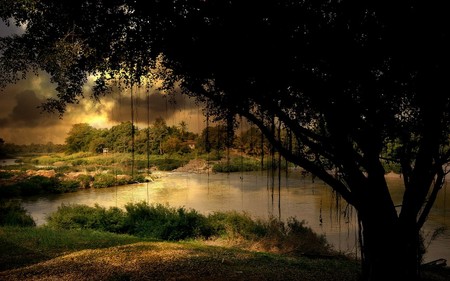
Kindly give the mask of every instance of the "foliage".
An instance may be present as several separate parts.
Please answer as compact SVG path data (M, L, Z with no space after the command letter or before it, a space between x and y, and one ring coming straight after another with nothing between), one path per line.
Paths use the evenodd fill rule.
M119 185L119 181L115 175L108 173L99 173L101 174L96 174L94 177L93 187L96 188L104 188ZM121 184L125 184L127 182L124 182Z
M48 216L47 221L47 226L52 228L71 229L94 229L104 231L119 233L124 232L125 218L125 213L120 209L116 207L112 207L108 209L103 208L98 205L91 207L84 205L79 205L75 204L67 205L62 204L57 211Z
M205 217L199 214L194 210L187 210L183 208L172 208L159 204L150 205L143 203L127 204L125 207L127 214L125 225L128 233L145 237L149 237L166 240L179 240L198 237L205 236Z
M171 171L177 168L182 166L187 163L187 161L182 159L172 158L161 158L157 159L154 159L153 161L153 165L155 165L159 170L166 171Z
M209 215L208 219L213 229L215 234L228 237L232 239L241 238L252 240L263 237L267 234L267 229L265 229L264 224L260 221L254 221L249 214L245 213L240 213L236 211L230 211L228 212L215 212Z
M299 221L295 218L291 218L285 223L273 218L266 221L253 219L249 214L235 211L215 212L208 215L203 215L194 210L188 210L182 207L176 208L161 204L148 204L144 202L127 204L124 211L114 206L108 209L96 205L92 207L76 204L60 206L57 211L49 215L47 219L47 226L56 229L93 229L118 233L125 233L137 236L165 240L206 239L222 238L231 241L247 241L258 244L266 250L277 247L282 252L300 255L323 255L330 254L331 249L323 235L318 235L309 228L304 221Z
M2 146L0 143L0 158L6 158L10 157L12 158L18 155L22 155L31 153L35 154L36 153L60 153L66 150L65 146L62 144L54 144L51 142L44 144L35 144L33 143L26 145L25 144L19 145L12 143L8 143L4 142Z
M36 224L34 220L31 216L25 209L19 201L11 200L0 200L0 226L19 226L24 227L35 226Z
M228 148L233 147L235 138L235 128L231 126L219 125L215 126L208 126L203 129L201 134L197 141L197 145L200 153L207 153L213 150L218 151L222 151Z
M79 182L80 188L89 188L92 181L93 181L93 177L89 175L81 174L76 177L76 180Z
M242 156L238 156L240 157L232 157L232 158L228 160L222 161L213 165L212 170L215 172L237 172L252 171L256 171L260 170L260 162L261 161L250 158Z
M60 191L59 181L54 177L50 178L42 176L36 175L38 176L32 176L26 179L15 184L20 191L20 195L27 196L36 195L44 193L52 193L54 192L59 193Z
M80 123L78 124L74 124L68 134L66 141L66 145L69 152L71 153L83 151L89 151L89 147L90 143L94 138L95 133L95 129L87 123Z
M48 227L0 227L0 247L3 251L0 251L0 271L12 269L34 264L54 258L70 253L87 249L99 249L145 241L147 239L134 237L129 235L117 234L88 229L65 229L61 228L55 229Z
M169 154L179 153L184 154L192 151L183 142L188 140L192 141L196 139L197 135L191 132L187 131L187 125L185 124L180 128L174 126L172 127L167 126L166 122L163 118L158 117L150 128L140 129L133 125L129 121L123 122L108 129L94 129L91 125L84 123L74 124L68 134L66 141L67 153L86 152L90 152L100 154L107 150L110 153L131 153L133 150L133 142L132 138L134 133L134 152L137 154L146 155L147 153L157 155L168 153ZM73 165L82 165L87 164L82 162L72 162Z
M35 175L27 176L22 175L22 178L19 180L11 182L6 184L0 188L0 194L3 198L22 197L38 195L43 194L57 194L62 193L73 192L77 191L80 187L80 182L77 180L61 179L57 177L48 177L39 175Z
M60 180L59 183L58 193L75 192L76 190L77 192L80 187L80 182L76 180ZM53 192L51 193L55 193L57 192Z

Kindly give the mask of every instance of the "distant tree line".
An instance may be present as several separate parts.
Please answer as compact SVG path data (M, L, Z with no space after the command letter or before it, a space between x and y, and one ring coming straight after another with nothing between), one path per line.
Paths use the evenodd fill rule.
M140 129L129 121L121 123L110 128L95 128L86 123L74 124L69 132L65 141L67 152L71 153L82 152L90 152L97 153L110 152L127 153L134 152L140 154L153 154L178 153L182 154L190 152L194 148L198 135L187 130L187 126L185 122L180 122L179 126L168 126L163 118L157 118L151 126Z
M97 129L86 123L82 123L74 124L69 132L65 140L65 145L66 151L70 153L83 152L103 153L103 151L129 153L133 151L139 154L144 154L148 152L151 154L169 154L176 153L183 154L191 152L194 148L198 153L221 152L227 149L234 149L249 155L255 156L263 153L268 154L270 151L269 142L263 138L260 131L254 127L242 132L238 136L236 133L236 128L221 124L205 127L200 134L198 134L188 131L187 124L183 121L176 126L168 126L166 122L163 118L157 118L149 128L139 128L129 121L123 122L108 129L106 128Z
M37 144L33 143L29 144L20 144L22 145L12 143L8 143L2 138L0 138L0 158L4 158L13 157L13 155L21 154L34 153L52 153L63 152L66 150L66 146L62 144L55 144L52 142L48 142L45 144Z
M86 123L74 124L65 140L65 144L55 144L51 142L44 144L21 144L8 143L0 137L0 158L13 157L18 154L37 153L59 153L64 152L69 153L86 152L99 153L108 152L129 153L133 151L138 154L160 154L186 154L194 150L201 154L209 153L218 159L224 156L224 152L229 149L253 157L266 157L277 153L266 138L256 126L239 132L235 127L224 124L219 124L215 126L207 126L198 134L188 131L187 124L183 121L176 126L168 126L164 118L157 118L149 128L140 129L129 121L121 123L110 128L96 128ZM401 172L400 166L386 157L382 162L387 171ZM285 130L280 130L280 135L284 135L283 138L290 142L289 146L294 150L302 149L295 140L291 138ZM399 146L394 143L383 151L382 155L396 155ZM134 150L133 147L133 133L134 135Z

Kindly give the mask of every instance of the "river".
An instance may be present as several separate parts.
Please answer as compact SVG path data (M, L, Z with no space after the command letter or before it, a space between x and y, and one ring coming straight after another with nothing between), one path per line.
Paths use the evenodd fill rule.
M85 204L91 206L97 204L104 207L116 206L122 208L125 204L145 201L151 204L158 203L165 204L171 207L183 207L187 209L194 209L201 213L206 214L216 211L222 211L233 210L246 212L255 218L266 219L273 217L283 220L292 217L302 220L317 233L325 235L328 242L337 250L359 257L359 253L357 245L357 227L356 212L334 193L322 181L303 175L298 171L290 171L288 176L270 177L264 172L202 174L186 173L164 173L154 182L99 189L87 189L72 193L25 198L22 202L25 208L39 225L45 224L46 216L57 210L61 204ZM432 241L424 258L425 262L441 258L450 261L450 209L445 205L450 203L450 195L446 185L440 194L424 228L424 233L429 236L435 229L443 227L447 229L442 235ZM388 177L388 183L392 191L394 202L400 205L401 199L402 180L397 177Z

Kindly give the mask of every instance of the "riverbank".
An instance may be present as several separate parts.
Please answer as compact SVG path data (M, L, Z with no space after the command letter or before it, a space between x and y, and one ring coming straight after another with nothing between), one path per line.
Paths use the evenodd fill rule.
M358 274L358 262L342 259L313 259L305 257L291 257L263 252L259 252L244 250L233 247L210 245L203 241L179 242L140 241L136 242L134 237L124 236L88 231L79 231L73 230L57 233L66 239L73 240L77 233L82 237L90 237L89 245L82 249L81 243L72 246L77 250L55 251L58 245L49 245L45 249L36 242L37 237L31 237L20 246L24 248L22 257L13 257L19 260L27 255L37 255L37 250L41 250L38 262L25 265L21 267L0 272L0 280L75 280L79 281L86 280L313 280L319 280L323 281L332 280L357 280ZM100 241L106 239L114 240L118 245L112 246L104 245L94 246ZM0 228L0 236L3 240L8 239L7 234L11 229ZM37 228L36 234L40 233Z
M226 241L216 242L213 246L211 241L168 242L141 240L137 237L85 230L58 230L57 232L47 228L36 228L32 231L22 228L0 227L0 244L3 254L8 251L8 262L15 261L22 264L12 269L1 269L0 280L16 281L31 280L65 280L69 281L100 280L225 280L247 281L256 280L285 280L334 281L339 280L354 281L358 280L360 270L358 261L341 258L323 258L297 257L250 250L226 245ZM440 281L449 280L450 272L447 268L424 268L423 281ZM16 245L17 239L23 242ZM2 265L7 261L1 259ZM42 241L43 237L51 238Z

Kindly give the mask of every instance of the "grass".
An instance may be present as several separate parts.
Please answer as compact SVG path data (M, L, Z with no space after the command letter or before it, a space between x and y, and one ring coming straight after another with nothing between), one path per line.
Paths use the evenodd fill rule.
M60 229L56 230L45 227L20 227L6 226L0 228L0 270L5 270L24 266L54 258L65 254L87 249L98 249L150 240L122 234L114 234L87 229L83 230L66 230Z
M0 280L98 280L247 280L290 280L329 281L340 280L355 281L359 279L360 265L358 261L341 256L312 258L299 255L295 256L251 249L229 240L208 240L198 239L174 242L161 241L121 234L116 234L88 229L54 229L47 227L24 227L2 226L0 230ZM440 281L449 280L450 273L448 268L431 268L424 271L424 281Z
M272 253L251 251L232 247L213 246L202 240L175 242L152 241L136 237L89 230L54 230L44 227L33 228L29 227L0 227L0 259L1 263L0 280L25 280L29 278L36 280L49 280L58 278L64 280L164 280L168 279L185 280L346 280L357 280L359 265L356 261L345 259L312 259L304 257L290 257Z

